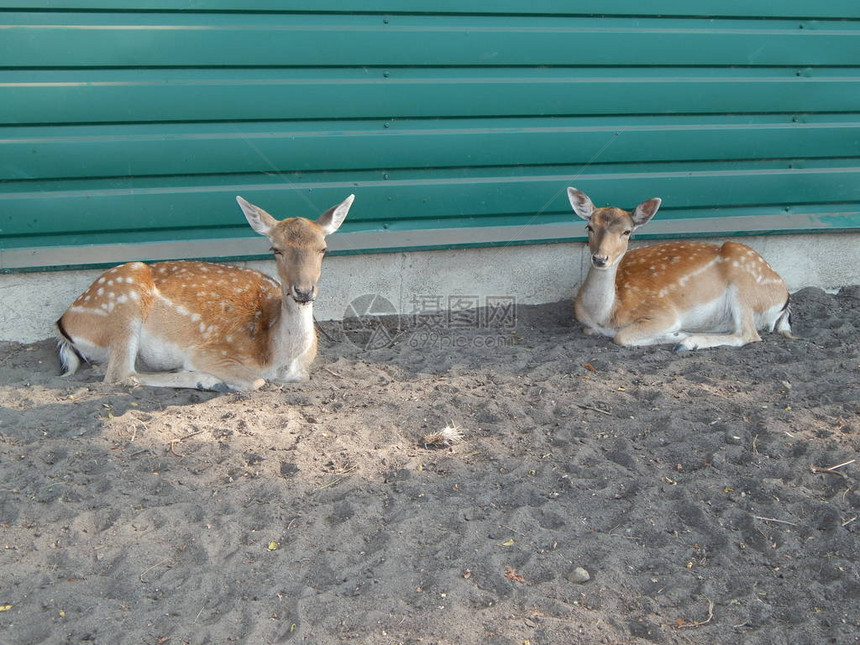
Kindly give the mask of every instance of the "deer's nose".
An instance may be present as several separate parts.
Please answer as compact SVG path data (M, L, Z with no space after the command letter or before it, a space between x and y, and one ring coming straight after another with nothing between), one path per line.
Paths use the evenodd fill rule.
M593 265L597 267L605 267L608 261L608 257L604 255L592 255L592 261Z
M294 299L299 303L305 303L313 301L314 297L314 287L307 289L301 289L294 286L292 290Z

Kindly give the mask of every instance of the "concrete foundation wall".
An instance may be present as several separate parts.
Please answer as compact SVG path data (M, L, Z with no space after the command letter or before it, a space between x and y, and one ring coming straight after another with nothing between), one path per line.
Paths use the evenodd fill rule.
M539 304L573 298L588 268L588 254L583 243L566 244L515 246L457 250L339 256L328 257L325 261L315 313L317 320L341 320L353 300L367 294L382 296L392 304L398 313L425 311L434 303L447 304L450 297L467 296L482 307L489 295L514 297L517 304ZM788 235L735 238L758 250L787 282L790 292L812 285L829 290L860 283L860 233L844 234ZM54 322L71 302L102 272L96 270L0 275L0 340L27 343L54 336ZM245 265L267 272L274 271L274 262L250 262Z

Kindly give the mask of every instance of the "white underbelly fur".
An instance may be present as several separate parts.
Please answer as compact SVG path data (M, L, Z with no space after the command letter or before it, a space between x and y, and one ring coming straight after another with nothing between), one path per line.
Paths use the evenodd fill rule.
M140 333L140 343L138 353L138 359L149 369L155 371L167 371L179 369L192 369L192 366L179 346L152 333L145 326Z
M734 294L730 288L726 293L710 302L700 304L688 310L680 321L679 331L694 332L728 333L735 329L733 310Z

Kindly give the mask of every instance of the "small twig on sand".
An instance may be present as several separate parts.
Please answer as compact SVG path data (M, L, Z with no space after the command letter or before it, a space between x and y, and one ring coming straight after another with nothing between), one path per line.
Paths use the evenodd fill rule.
M323 365L322 369L332 375L338 378L342 378L342 376L338 373L324 366Z
M844 527L853 522L857 520L857 516L855 516L848 520L847 520L841 524L841 527Z
M503 528L507 529L512 532L517 534L525 538L529 537L526 534L519 531L509 526L505 525L497 525Z
M771 522L790 525L793 526L798 526L798 524L788 521L754 515L753 516L754 518L762 521Z
M716 388L710 387L704 384L700 384L699 387L709 393L718 396L727 400L731 400L731 397L721 392Z
M837 472L837 470L853 463L857 461L855 458L850 460L830 467L821 467L811 466L811 472L815 474L830 474L845 478L846 478L844 473Z
M332 487L336 485L347 478L347 474L348 475L357 469L357 466L354 466L342 472L341 476L327 484L318 487L314 490L321 490Z
M131 435L129 442L135 442L139 423L144 432L148 430L148 425L137 416L137 410L130 410L126 413L134 420L132 422L127 424L122 430Z
M160 566L165 564L171 560L170 558L164 558L164 559L153 565L140 574L139 577L140 581L145 583L144 577L147 573L156 568Z
M758 454L757 446L758 434L755 434L753 440L752 445L752 449L755 454Z
M202 430L199 430L188 434L180 438L170 440L169 445L169 452L173 455L181 458L185 455L176 452L174 447L187 439L202 433Z
M702 626L709 623L713 617L714 604L712 600L707 599L708 603L708 614L706 619L702 621L690 622L682 621L682 619L679 619L679 624L677 624L677 628L692 628Z
M538 614L532 613L532 617L538 618L540 622L547 621L551 621L570 622L575 619L570 617L562 616L560 617L542 614Z
M606 415L611 415L611 412L594 407L582 404L575 403L573 404L580 408L597 412Z

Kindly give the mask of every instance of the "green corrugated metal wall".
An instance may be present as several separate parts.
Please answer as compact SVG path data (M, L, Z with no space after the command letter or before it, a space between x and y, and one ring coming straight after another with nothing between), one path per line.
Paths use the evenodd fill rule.
M169 0L0 3L0 269L96 264L121 259L173 256L240 256L259 252L236 238L253 238L232 197L238 193L278 215L314 215L353 191L358 198L336 249L356 251L578 238L583 230L571 215L563 188L572 184L588 192L596 202L628 206L658 194L665 205L651 231L660 235L860 229L860 4L856 0L800 1L636 1L387 1Z

